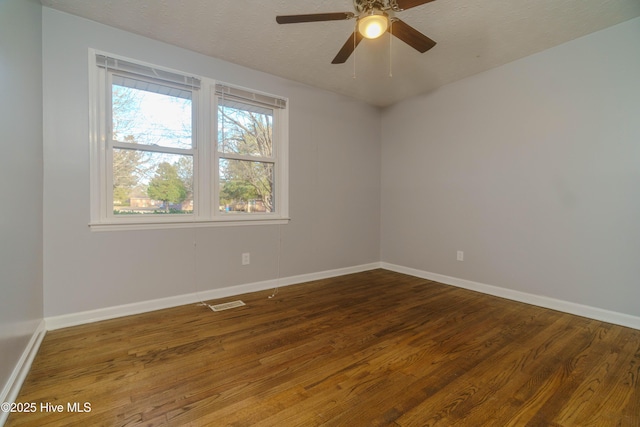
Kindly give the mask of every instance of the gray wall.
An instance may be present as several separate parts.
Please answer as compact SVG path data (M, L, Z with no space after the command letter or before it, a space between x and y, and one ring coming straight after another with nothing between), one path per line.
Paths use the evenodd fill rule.
M55 316L273 279L278 275L278 238L282 235L281 276L285 277L368 264L379 260L380 224L380 111L363 103L158 42L56 11L43 8L44 114L44 268L45 316ZM266 226L130 231L94 232L89 230L88 51L90 47L123 56L287 97L290 101L290 225ZM241 266L241 252L251 252L251 266Z
M557 47L458 82L421 97L405 101L382 113L382 210L381 257L383 262L637 316L640 316L640 262L640 190L640 19L635 19ZM456 250L465 252L465 261L456 262Z
M24 350L43 317L42 242L42 89L41 32L41 6L36 0L0 0L0 191L2 207L0 211L0 391L4 387Z

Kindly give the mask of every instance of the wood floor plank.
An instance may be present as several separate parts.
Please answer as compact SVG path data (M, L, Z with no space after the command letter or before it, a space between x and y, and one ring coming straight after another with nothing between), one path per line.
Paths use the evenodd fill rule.
M623 411L627 405L638 407L638 381L637 377L639 373L637 362L638 356L638 341L628 341L625 346L621 348L614 346L607 359L603 364L606 369L598 371L596 375L590 376L589 380L592 384L598 383L599 392L596 398L589 399L587 404L576 419L577 423L594 426L612 424L624 426L639 426L638 416L640 412L630 413Z
M640 331L476 293L422 279L381 269L281 288L275 298L267 298L272 292L258 292L224 300L242 299L247 305L218 313L196 304L48 332L16 402L64 404L65 412L10 413L6 426L266 426L451 426L509 425L572 426L640 426ZM91 412L75 413L65 409L75 402L90 402Z
M477 340L473 339L463 350L455 349L456 354L465 360L443 365L441 369L433 371L432 378L428 385L429 398L415 408L405 413L397 422L401 425L414 425L421 421L426 421L428 425L451 425L457 420L462 419L467 407L475 398L481 402L486 401L489 397L477 397L485 394L484 387L501 390L512 385L535 358L535 354L559 333L564 332L570 319L561 317L542 330L533 327L508 340L493 340L490 345L483 346L484 339ZM522 349L512 343L525 339L528 345ZM490 377L489 384L483 384L481 379ZM524 372L525 379L531 378ZM491 381L500 381L497 385ZM487 417L482 413L480 417Z

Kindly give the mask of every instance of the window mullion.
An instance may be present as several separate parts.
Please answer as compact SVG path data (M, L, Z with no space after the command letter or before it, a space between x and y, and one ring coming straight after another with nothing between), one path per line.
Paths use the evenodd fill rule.
M211 174L209 181L208 181L211 186L209 193L211 200L210 204L212 218L220 215L219 207L220 205L220 177L219 166L220 154L218 150L219 142L218 124L220 118L218 113L219 111L219 99L216 95L215 90L215 83L211 85L209 98L211 107L211 110L209 116L212 119L209 127L211 134L208 140L210 141L211 152L210 156L211 166L210 170Z
M211 207L208 181L210 172L209 156L210 146L207 142L209 138L208 122L209 106L206 98L208 91L209 82L203 79L201 88L193 98L194 112L193 110L194 132L194 139L193 143L197 153L197 158L194 159L194 198L195 202L194 211L197 219L206 220L211 217Z

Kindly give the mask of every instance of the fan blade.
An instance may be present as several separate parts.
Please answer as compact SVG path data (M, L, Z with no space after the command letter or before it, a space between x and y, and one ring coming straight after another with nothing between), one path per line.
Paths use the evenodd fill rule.
M403 41L410 46L422 53L427 51L435 46L436 42L418 31L401 20L394 20L389 30L393 35Z
M360 42L362 41L363 37L358 31L355 31L347 40L331 63L334 64L340 64L345 63ZM354 38L354 33L355 35L355 41Z
M401 10L405 10L418 6L434 1L435 0L395 0L395 5L393 5L398 7L393 7L393 10L399 11ZM393 1L391 1L391 4L393 4Z
M339 13L326 13L314 14L294 15L276 16L277 23L282 24L298 23L313 22L328 21L339 20L346 20L354 18L356 16L350 12L341 12Z

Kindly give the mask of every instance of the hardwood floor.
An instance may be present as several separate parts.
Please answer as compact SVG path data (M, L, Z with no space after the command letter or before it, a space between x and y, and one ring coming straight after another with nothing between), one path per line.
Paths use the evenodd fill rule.
M16 402L37 404L35 413L11 413L6 426L136 426L140 425L329 426L640 426L640 331L492 297L384 270L377 270L282 288L274 299L267 298L272 292L259 292L225 300L243 299L247 306L217 313L204 306L191 305L48 332ZM45 412L40 405L63 405L63 412ZM71 412L67 409L83 408L87 401L91 412Z

